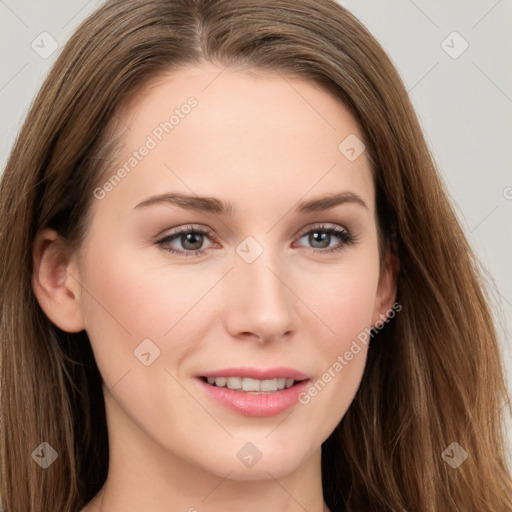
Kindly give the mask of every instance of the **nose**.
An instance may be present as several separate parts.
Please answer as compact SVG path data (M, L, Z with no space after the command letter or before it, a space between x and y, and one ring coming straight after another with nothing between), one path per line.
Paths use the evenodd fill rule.
M226 297L228 297L225 316L227 329L232 336L238 338L253 339L263 343L275 342L290 336L297 326L298 318L296 312L297 299L291 290L293 287L288 283L291 279L290 274L283 270L284 265L278 256L272 256L268 250L264 250L262 254L252 263L248 263L236 255L235 267L230 274L230 279L226 280Z

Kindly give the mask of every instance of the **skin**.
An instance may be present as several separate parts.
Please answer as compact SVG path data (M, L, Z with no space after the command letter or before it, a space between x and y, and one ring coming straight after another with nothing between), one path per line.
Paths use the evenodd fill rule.
M120 110L117 131L123 143L112 173L138 149L157 126L192 95L199 104L118 184L100 200L93 200L91 226L80 249L67 258L58 251L58 235L50 229L39 234L36 241L34 290L45 313L57 326L72 333L86 329L104 382L111 462L106 485L83 512L176 511L325 511L321 481L321 445L344 416L360 384L366 361L366 346L306 405L298 403L279 415L266 418L244 417L209 399L197 384L196 375L233 366L275 367L288 365L318 379L348 349L357 335L388 313L395 300L396 265L391 258L380 273L374 186L366 153L350 162L337 148L349 133L363 137L353 117L344 106L315 83L270 72L255 73L206 65L182 68L157 78ZM166 192L210 196L232 202L237 212L233 217L189 210L165 203L139 208L133 207L148 197ZM165 249L191 250L179 237L163 246L157 242L177 228L188 225L210 228L216 240L204 236L201 256L178 256ZM306 233L320 223L351 231L357 242L330 253ZM350 190L367 204L345 203L326 211L298 214L294 209L298 202ZM133 354L143 339L152 339L161 355L146 367ZM264 250L254 262L248 264L235 250L250 235ZM263 455L250 469L240 462L236 453L250 441ZM338 237L332 234L327 248L343 245Z

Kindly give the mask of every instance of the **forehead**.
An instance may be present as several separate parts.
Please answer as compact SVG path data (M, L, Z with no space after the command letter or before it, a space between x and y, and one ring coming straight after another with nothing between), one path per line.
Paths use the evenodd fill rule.
M368 160L364 151L355 161L342 152L344 140L359 141L364 138L355 119L344 105L316 83L276 71L244 70L205 65L178 68L161 75L144 86L125 103L118 113L117 131L121 144L112 172L123 166L127 172L121 187L116 186L111 196L119 195L122 187L124 199L133 204L144 195L174 190L201 195L212 195L245 200L259 194L260 198L282 202L331 190L357 189L370 206L373 201L373 184Z

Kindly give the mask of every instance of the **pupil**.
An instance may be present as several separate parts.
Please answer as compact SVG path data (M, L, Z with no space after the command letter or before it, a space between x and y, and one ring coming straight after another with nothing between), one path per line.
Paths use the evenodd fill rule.
M312 232L309 237L309 241L313 247L318 248L324 248L329 246L330 240L330 234L326 233ZM319 246L317 246L313 245L317 242L321 242Z
M202 235L197 233L188 233L190 234L183 235L181 240L182 244L185 249L195 250L199 249L202 245ZM187 246L187 244L192 244L192 245L196 244L196 246Z

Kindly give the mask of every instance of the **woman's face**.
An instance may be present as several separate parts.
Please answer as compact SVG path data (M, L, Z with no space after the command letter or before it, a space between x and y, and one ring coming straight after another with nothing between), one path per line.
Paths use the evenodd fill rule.
M153 451L156 457L186 462L216 475L241 480L285 476L307 461L320 447L346 413L361 381L367 354L364 333L389 310L394 298L388 273L379 274L379 258L373 181L359 128L347 109L316 84L271 73L258 74L204 66L184 67L159 78L137 95L117 116L122 146L110 171L94 193L92 222L84 243L68 272L82 285L76 299L104 384L111 445L132 441ZM226 384L233 388L243 385L245 392L219 387ZM286 389L290 381L310 379Z

